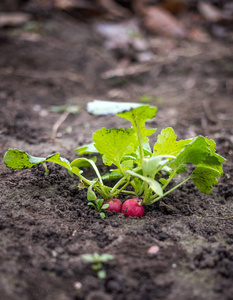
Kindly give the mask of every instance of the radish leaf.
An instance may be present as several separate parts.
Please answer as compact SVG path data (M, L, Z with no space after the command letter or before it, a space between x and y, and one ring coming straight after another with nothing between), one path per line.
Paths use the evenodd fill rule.
M135 177L138 177L139 178L148 184L150 187L157 195L162 196L163 194L162 188L161 187L159 183L155 180L151 178L144 176L141 175L132 171L128 170L126 172L131 175Z
M134 131L131 129L124 130L123 128L119 129L110 129L102 128L101 130L97 130L93 135L93 139L95 148L103 155L103 160L106 165L110 165L115 164L119 169L122 160L125 155L133 152L136 139Z
M45 158L38 157L32 156L26 152L21 150L15 149L10 149L5 153L4 158L4 163L5 163L7 167L9 167L13 169L24 169L31 168L36 165L41 164L42 164L48 161L56 163L64 167L69 170L71 170L70 162L66 159L61 157L59 153L57 153L50 155Z
M191 139L185 140L176 141L177 137L175 134L174 130L170 127L167 128L161 131L161 133L158 137L157 141L154 146L153 153L154 151L154 155L164 155L162 154L168 155L172 155L176 156L184 147L186 145L192 141Z
M212 186L216 184L217 184L217 179L215 178L221 176L220 171L219 173L216 169L212 169L211 167L204 166L200 166L202 167L197 167L192 173L190 177L193 181L196 187L202 192L206 194L208 194L212 192Z
M87 144L75 149L75 151L77 151L79 155L86 154L95 153L99 153L97 149L95 148L94 143L95 142L90 142L92 143Z
M175 169L176 169L177 173L181 173L182 171L186 169L183 164L190 163L197 165L203 162L206 158L209 155L210 151L207 146L208 146L207 142L206 142L204 137L200 136L196 137L196 138L192 139L190 143L184 146L183 148L177 156L175 160L169 166Z
M140 106L140 107L132 109L131 110L116 114L118 116L128 120L132 123L133 130L137 133L137 137L139 141L141 139L143 143L148 141L147 135L148 136L149 136L154 133L156 129L146 129L145 126L145 122L150 119L151 119L155 116L157 112L157 108L156 107L148 106Z

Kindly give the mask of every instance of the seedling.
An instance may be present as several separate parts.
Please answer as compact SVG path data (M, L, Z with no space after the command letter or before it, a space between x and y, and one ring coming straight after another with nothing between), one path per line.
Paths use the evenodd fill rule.
M173 129L169 127L161 131L153 147L151 149L148 137L154 133L157 129L148 129L145 125L147 121L155 117L157 111L156 107L147 105L131 104L130 108L126 110L126 102L120 110L118 102L118 107L114 107L116 116L123 118L131 122L132 127L127 129L122 128L118 129L109 129L103 128L93 133L93 142L77 149L78 155L90 153L100 153L104 164L108 166L114 166L107 174L101 175L95 163L96 157L89 159L82 157L76 159L70 163L67 159L61 158L59 153L50 155L45 158L34 157L23 151L16 149L9 149L4 156L4 161L8 167L15 169L28 168L50 161L57 163L68 169L69 173L77 175L79 177L83 187L88 187L88 200L94 202L94 206L99 209L100 201L95 201L100 198L95 196L96 191L104 201L110 201L120 193L126 193L132 195L137 203L130 202L135 212L135 207L139 205L140 217L143 213L140 207L154 203L170 193L189 180L192 180L196 187L202 192L207 194L211 193L213 185L217 183L217 178L223 174L222 163L226 160L215 152L215 142L207 137L199 136L192 138L178 141L175 133ZM169 186L173 179L179 174L186 173L188 164L194 165L194 170L175 186ZM83 176L81 168L85 166L92 166L98 178L90 180ZM126 216L138 216L129 213L131 208L123 206L122 211ZM117 180L114 186L110 187L105 184L105 180L113 180Z
M110 260L114 259L114 256L109 254L104 254L100 255L97 253L93 253L95 254L87 254L81 255L81 258L86 261L91 263L92 265L92 269L96 271L97 271L97 276L101 279L105 279L106 277L106 272L103 268L103 263L104 263Z
M96 199L94 200L93 200L89 202L88 201L88 205L93 206L98 213L99 211L99 214L102 219L105 218L105 213L102 211L108 209L109 205L109 204L106 203L104 204L103 205L104 199Z

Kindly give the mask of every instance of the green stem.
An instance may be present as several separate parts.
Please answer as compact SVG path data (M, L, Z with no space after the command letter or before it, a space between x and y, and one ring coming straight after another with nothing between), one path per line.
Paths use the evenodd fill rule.
M114 194L113 192L112 196L116 196L117 195L125 189L123 188L125 188L129 185L129 181L127 181L123 187L119 190L117 190Z
M117 166L123 176L124 176L124 172L121 166L120 162L119 161Z
M137 189L136 185L133 181L133 179L130 183L134 189L135 191Z
M100 188L96 186L94 187L93 187L104 199L108 199L109 197L108 193L107 195L106 193L103 189L104 185L100 183L101 184ZM89 180L83 176L78 172L75 172L74 168L72 168L72 172L80 178L80 180L81 180L88 186L90 186L92 183L93 182Z
M95 172L96 173L99 180L102 185L103 183L101 176L97 167L95 163L93 163L95 162L89 159L83 158L81 159L86 161L89 162L89 163L93 168ZM74 167L77 168L75 165L75 163L80 159L75 159L72 163L71 161L71 165L70 163L72 170L71 170L73 173L73 169Z
M122 193L130 194L133 195L138 196L135 192L126 190L121 190Z
M176 189L182 185L190 179L190 176L183 181L174 187L172 188L168 191L163 194L163 195L156 198L156 197L151 199L151 200L147 205L153 204L154 203L158 201L162 198Z
M136 173L142 169L141 166L138 166L133 169L131 170Z
M126 179L125 175L124 177L123 177L117 182L113 188L112 187L111 194L112 194L116 191L118 187L124 183Z
M98 187L93 187L101 196L102 198L106 200L110 198L110 195L105 192L100 186L100 188Z
M44 161L43 166L45 170L45 175L47 176L49 174L49 170L48 170L46 162L45 163Z
M101 184L103 185L103 183L102 178L96 165L95 164L94 162L92 165L94 170L95 170L96 173Z
M152 177L153 179L157 173L160 172L163 167L170 163L169 159L168 161L167 161L163 164L158 167L154 173Z
M148 184L144 182L144 191L143 204L145 202L146 204L148 196L149 185Z
M173 172L169 177L166 183L162 188L164 190L175 176L176 176L176 170L173 171Z
M92 183L93 182L89 180L83 176L78 172L75 172L72 168L72 172L77 176L88 186L90 186Z
M140 153L141 159L141 166L142 164L142 159L144 158L143 143L143 142L140 130L138 123L139 122L134 122L136 123L137 133L138 138L139 142Z

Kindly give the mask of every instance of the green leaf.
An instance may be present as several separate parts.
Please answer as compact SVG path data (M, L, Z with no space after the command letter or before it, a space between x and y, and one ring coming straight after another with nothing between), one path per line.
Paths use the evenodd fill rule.
M93 201L97 199L97 198L93 190L93 185L96 183L94 182L88 187L87 196L88 201Z
M128 120L132 123L133 130L136 132L139 139L141 138L143 142L147 142L149 140L145 137L149 136L154 133L156 129L146 129L145 126L145 122L150 119L154 118L157 112L157 108L153 106L140 106L140 107L132 109L131 110L116 114L118 116Z
M121 165L122 170L124 171L128 169L132 169L134 165L134 160L126 160L122 162Z
M105 217L105 213L101 212L100 211L100 215L99 213L101 219L104 219Z
M220 172L221 176L223 175L223 169L222 164L225 160L225 158L215 152L215 149L216 145L214 141L213 140L209 140L206 136L205 139L208 144L208 148L210 149L210 154L202 164L197 166L208 166Z
M180 164L178 168L176 170L176 174L184 173L187 169L187 164L185 163L181 163L183 164Z
M142 161L142 168L144 175L151 176L155 176L156 173L156 169L160 166L160 162L162 164L161 160L164 158L168 158L173 159L175 158L175 156L169 155L157 155L159 156L155 156L148 158L144 158Z
M96 210L99 211L100 211L100 210L102 207L102 205L104 201L104 199L96 199L94 200L96 204Z
M138 177L139 178L148 184L150 187L157 195L162 196L163 194L162 188L161 187L159 183L155 180L151 178L144 176L141 175L130 170L128 170L125 172L135 177Z
M218 158L215 156L213 156L209 155L203 162L197 165L197 167L205 167L214 169L219 172L220 175L218 176L222 176L223 174L223 168L221 162L219 162Z
M110 260L113 260L114 258L114 256L110 254L105 253L101 255L100 256L100 261L102 262L106 262Z
M161 178L160 177L159 182L161 182L162 186L163 185L167 184L167 180L165 178Z
M154 155L172 155L177 156L182 149L183 149L185 145L189 144L192 140L193 139L191 139L176 141L177 137L173 129L174 128L169 127L161 131L161 133L158 137L157 141L154 146L153 151Z
M222 174L215 169L210 168L212 167L201 166L199 167L197 167L192 173L190 177L190 179L192 179L196 187L202 192L206 194L210 194L212 191L212 186L216 184L218 182L216 178L220 176Z
M143 193L144 181L143 182L140 178L136 177L132 180L132 185L134 188L135 193L140 196Z
M91 158L93 159L82 158L78 158L72 161L70 165L71 165L72 171L76 169L75 168L85 167L86 166L92 166L94 170L97 175L100 182L102 183L102 179L98 169L94 161L96 161L96 157Z
M103 204L102 207L103 210L107 209L109 206L109 204L105 203L107 204Z
M110 173L106 173L106 174L102 176L102 180L113 180L118 179L122 177L122 174L118 172L115 172L114 170Z
M95 142L90 142L92 143L87 144L75 149L75 151L77 151L79 155L94 153L99 153L99 151L95 148L94 143Z
M115 114L141 106L143 104L135 103L119 102L109 101L95 100L93 101L88 103L87 106L87 111L92 114L97 115L115 115Z
M209 154L210 150L208 149L208 145L204 137L200 136L199 136L195 138L189 143L190 144L185 145L182 151L178 154L176 159L169 166L175 169L176 169L177 173L181 173L182 170L186 170L184 164L189 163L191 163L197 166L199 164L203 162Z
M99 279L105 279L106 277L106 271L105 270L101 270L97 272L97 275Z
M115 164L119 169L122 158L127 154L131 153L134 149L134 144L136 140L135 133L131 128L126 130L122 128L120 129L110 129L102 128L101 130L97 130L93 135L93 139L95 147L103 156L103 160L106 165L110 165Z
M80 168L85 167L93 166L93 162L94 164L97 160L97 158L95 157L93 157L89 159L82 157L80 158L78 158L74 160L70 163L71 167L75 166L76 167Z
M152 154L152 152L149 142L144 142L143 145L144 154L145 156L149 156L149 158Z
M15 149L10 149L5 153L4 158L4 163L5 163L7 167L14 169L24 169L31 168L36 165L45 163L47 161L53 162L62 166L69 170L72 170L70 163L67 159L61 157L59 153L57 153L50 155L45 158L38 157L32 156L26 152L21 150Z
M101 269L102 268L102 264L100 263L92 265L92 269L96 271Z
M159 157L144 158L142 161L142 166L143 174L147 176L153 176L151 175L155 174L156 170L157 169L162 158L161 156L157 156Z
M142 94L144 95L140 95L139 98L139 102L142 103L150 103L153 99L153 97L152 96L147 94Z
M210 155L215 157L220 163L224 162L226 159L220 155L215 152L216 150L215 151L216 143L215 144L214 140L211 140L207 138L209 137L205 137L205 139L208 144L208 146L211 152L210 151Z
M96 259L93 254L85 254L81 255L81 258L86 261L89 262L94 263L92 262L96 262Z
M52 106L50 107L50 111L53 112L60 113L69 112L73 114L76 114L80 112L80 110L79 106L72 104L66 104L68 105Z
M96 207L94 203L93 202L88 202L87 205L93 206L96 210Z

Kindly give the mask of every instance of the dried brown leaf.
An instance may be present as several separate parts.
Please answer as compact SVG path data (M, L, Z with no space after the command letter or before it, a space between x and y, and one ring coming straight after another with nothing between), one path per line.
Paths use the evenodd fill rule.
M9 26L18 26L23 24L30 20L31 16L31 15L25 13L21 13L17 12L18 13L1 13L0 16L0 27Z
M204 18L206 20L210 22L217 22L222 20L223 18L223 16L220 10L216 7L209 3L199 1L198 8L200 13Z
M186 30L182 23L178 21L175 17L165 10L159 7L153 6L154 7L149 7L144 10L145 14L144 19L144 26L150 31L157 34L167 36L174 37L178 37L182 38L186 37Z

